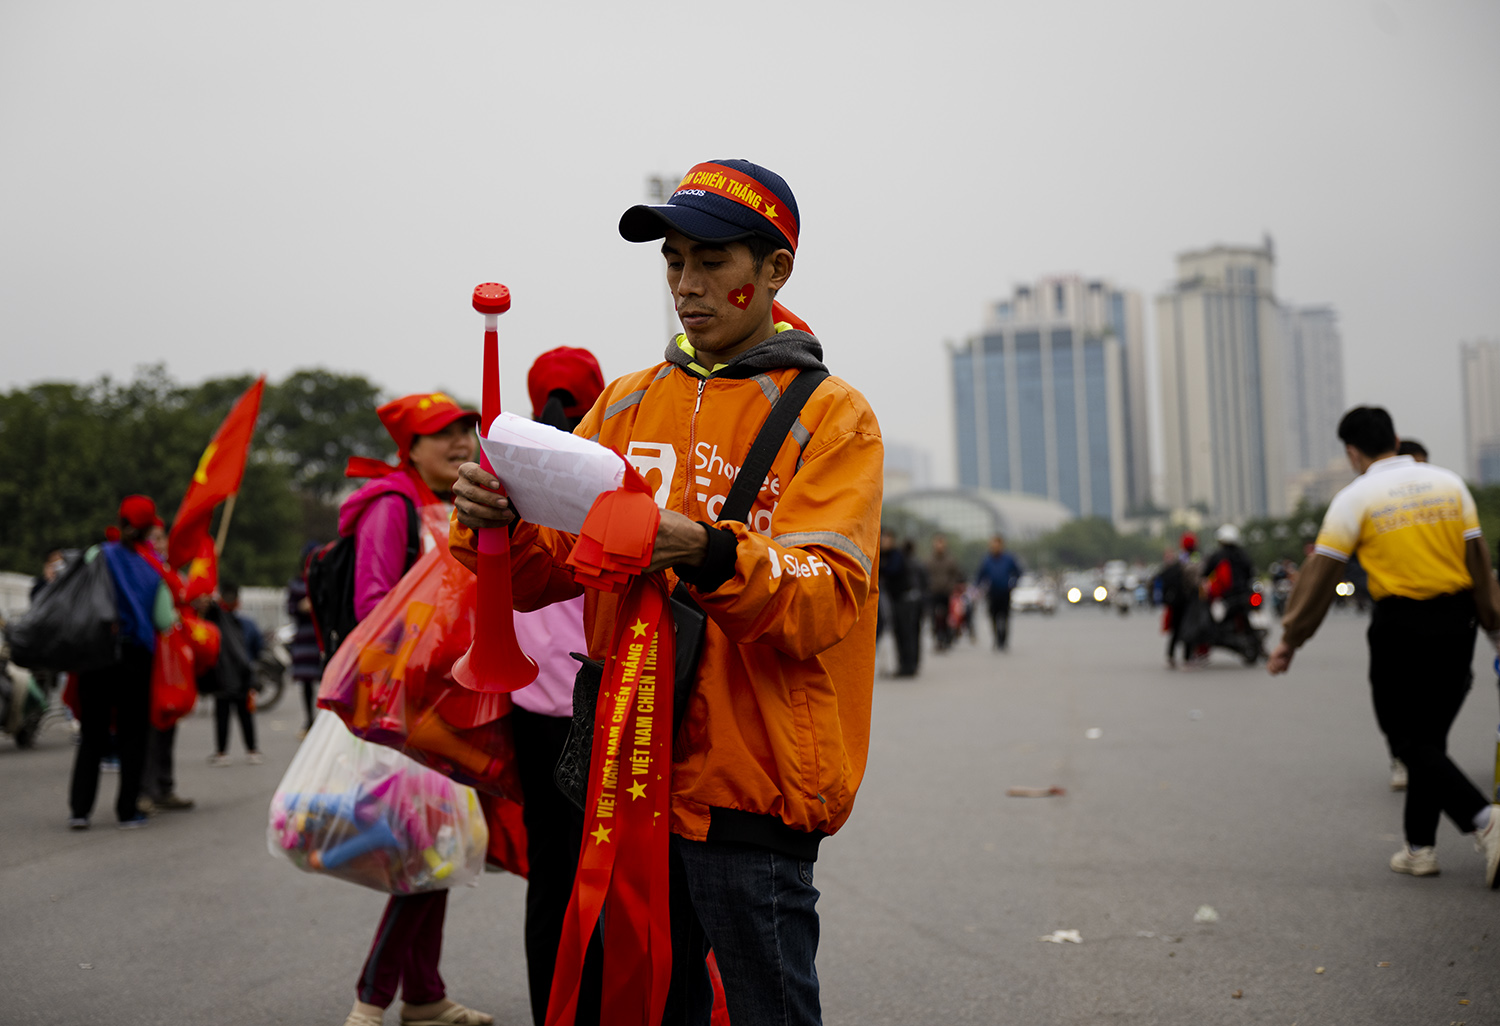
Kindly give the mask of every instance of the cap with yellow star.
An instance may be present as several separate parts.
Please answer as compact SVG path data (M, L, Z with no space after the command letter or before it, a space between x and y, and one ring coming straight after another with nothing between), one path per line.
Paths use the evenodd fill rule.
M785 180L770 170L745 160L734 159L703 162L690 169L666 204L632 206L622 216L619 227L622 237L635 243L663 238L670 228L698 242L725 243L759 235L784 245L795 254L799 238L800 216L795 199Z

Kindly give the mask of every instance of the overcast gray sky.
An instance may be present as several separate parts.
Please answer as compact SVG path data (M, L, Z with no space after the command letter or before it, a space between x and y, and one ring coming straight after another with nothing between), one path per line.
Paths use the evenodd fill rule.
M610 378L659 359L668 310L658 253L618 238L620 212L644 198L645 178L713 158L746 157L783 174L802 212L801 250L784 301L818 331L831 368L868 395L889 439L930 449L940 478L951 475L952 427L944 341L976 332L987 304L1024 280L1059 271L1115 279L1150 296L1171 280L1177 251L1275 236L1281 298L1336 306L1343 325L1349 402L1381 402L1446 465L1461 466L1457 342L1500 335L1500 5L1492 0L1323 0L945 3L134 3L4 0L0 19L0 386L131 373L136 364L163 360L180 380L319 365L364 373L394 394L445 386L477 397L482 324L468 304L475 283L499 279L514 292L501 332L508 404L524 411L523 373L536 354L559 343L593 348Z

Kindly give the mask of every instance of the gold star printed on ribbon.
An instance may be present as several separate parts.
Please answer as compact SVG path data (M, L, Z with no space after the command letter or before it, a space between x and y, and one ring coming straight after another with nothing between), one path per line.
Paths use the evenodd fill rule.
M597 844L605 843L609 841L610 828L606 828L601 825L591 834L595 839Z
M643 637L647 631L649 627L648 623L643 620L639 620L635 624L631 625L630 630L634 633L636 637Z
M774 219L779 216L774 204L767 203L765 209L764 214L767 218Z
M646 793L646 788L643 782L637 781L627 789L631 794L633 799L644 798Z

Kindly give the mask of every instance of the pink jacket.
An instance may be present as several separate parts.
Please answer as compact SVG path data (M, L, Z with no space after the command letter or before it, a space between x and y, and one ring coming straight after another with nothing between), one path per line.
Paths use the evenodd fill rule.
M565 718L571 717L574 680L581 664L569 654L575 652L587 655L588 646L583 627L584 599L582 595L529 612L516 612L513 617L519 647L537 662L539 670L536 680L531 684L512 693L512 701L518 707L540 715Z
M396 472L370 481L348 497L340 506L339 531L341 536L353 535L356 539L356 557L354 613L361 621L397 583L405 571L408 533L408 511L400 496L405 495L419 508L424 501L419 484L406 472ZM434 543L418 522L423 552Z

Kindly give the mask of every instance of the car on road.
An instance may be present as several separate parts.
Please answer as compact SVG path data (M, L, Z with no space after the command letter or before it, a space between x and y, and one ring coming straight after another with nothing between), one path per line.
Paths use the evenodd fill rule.
M1011 610L1017 612L1041 612L1050 614L1056 612L1057 600L1055 590L1043 579L1031 574L1024 574L1011 592Z

